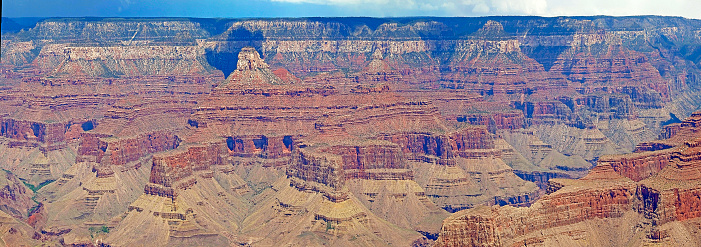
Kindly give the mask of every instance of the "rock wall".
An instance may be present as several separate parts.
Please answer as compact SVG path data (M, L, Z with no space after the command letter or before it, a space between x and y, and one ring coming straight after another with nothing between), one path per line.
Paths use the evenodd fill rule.
M512 112L498 112L487 114L478 114L460 115L456 118L458 122L465 122L469 123L473 125L484 125L490 128L499 129L520 129L525 127L524 113L519 111L514 111Z
M634 189L629 186L622 185L612 188L603 188L582 190L566 193L555 193L545 196L529 208L497 207L484 207L477 209L458 212L444 221L440 237L436 241L436 246L501 246L515 244L514 240L523 235L542 230L571 224L594 218L603 218L620 217L630 206Z
M145 188L145 194L155 195L173 198L177 196L177 189L187 189L197 182L193 176L210 170L212 166L222 164L219 156L220 148L216 145L197 145L193 146L181 147L177 149L154 155L149 182Z
M314 182L322 184L334 189L341 189L344 183L345 177L343 167L343 159L340 155L325 154L312 151L308 151L304 149L298 149L293 153L290 167L287 170L287 175L301 179L301 180Z
M327 148L320 148L321 152L329 153L341 156L342 162L342 168L344 171L344 179L360 179L383 180L413 180L413 172L409 169L411 168L405 161L404 154L398 146L390 143L377 142L368 144L358 145L340 145Z
M146 155L173 149L177 148L181 142L180 138L171 131L167 130L161 130L130 137L113 137L109 134L93 133L81 133L81 142L78 148L78 157L75 159L79 162L93 162L100 163L104 165L110 165L123 166L129 163L137 160Z
M663 168L668 165L671 160L672 152L674 150L667 149L661 151L637 153L617 156L604 156L599 159L600 164L606 164L611 166L616 172L625 177L627 177L635 181L639 181L659 172Z
M484 157L490 155L499 155L496 150L490 150L495 148L493 135L488 132L486 127L480 126L470 126L445 134L438 134L427 132L410 132L380 135L378 139L385 140L399 144L403 151L413 159L419 159L418 156L424 155L435 156L444 159L451 159L455 157L462 157L466 158L477 157Z
M458 246L462 245L491 246L513 245L525 242L542 243L552 237L543 233L562 226L575 226L594 218L613 219L636 213L642 217L633 218L627 217L626 221L631 219L639 225L646 224L644 236L626 236L627 240L644 241L659 241L665 239L679 243L680 239L669 239L675 233L666 224L672 222L694 219L701 216L699 195L701 187L701 140L694 136L687 136L687 141L674 148L623 155L602 157L596 167L585 177L579 180L551 179L547 194L528 208L496 207L489 208L485 207L461 211L446 219L439 238L436 242L438 246ZM597 231L582 229L583 234Z
M404 154L398 145L390 142L369 140L354 144L332 144L327 147L308 147L304 143L293 150L291 164L288 168L287 175L304 180L323 184L336 189L342 189L345 180L352 179L391 180L413 180L413 173L405 158Z
M65 135L69 126L70 128L70 123L49 123L14 119L10 118L3 118L0 127L0 134L5 137L25 141L35 141L48 144L52 144L65 141L66 139Z
M226 137L226 144L229 154L244 157L248 157L257 156L263 158L275 159L283 157L289 157L291 153L291 150L295 143L293 136L276 136L254 135L245 135L241 136Z
M682 145L671 150L668 155L670 164L662 168L657 175L641 181L641 184L637 187L636 196L640 202L636 206L636 210L659 225L673 221L678 221L696 218L701 216L701 211L698 207L701 202L698 196L701 190L701 172L698 167L701 167L701 141L698 137L686 142Z
M151 45L137 46L106 44L99 46L78 46L62 43L43 46L37 57L31 65L41 74L57 78L137 78L145 76L198 76L210 79L209 77L222 77L221 73L217 71L206 62L204 52L200 47L191 45Z

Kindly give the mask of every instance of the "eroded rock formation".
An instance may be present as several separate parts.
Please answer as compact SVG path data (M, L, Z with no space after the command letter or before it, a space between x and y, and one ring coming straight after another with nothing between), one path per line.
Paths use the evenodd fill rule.
M694 222L698 222L700 214L698 208L698 192L701 187L701 178L699 156L701 152L698 135L687 136L687 141L673 148L622 155L608 156L600 159L598 165L586 176L578 180L551 179L547 194L528 208L498 207L482 207L458 212L444 221L440 237L436 242L438 246L457 246L462 245L485 246L506 246L524 243L531 244L554 244L580 240L606 245L657 243L676 244L698 243L699 238L685 238L680 235L695 232ZM633 234L622 229L617 230L618 239L612 242L606 238L596 237L602 229L610 228L609 224L619 224L636 228L645 234ZM587 230L586 226L596 221L595 219L608 219L603 228ZM687 126L684 132L692 132L693 126ZM672 229L670 224L678 224Z

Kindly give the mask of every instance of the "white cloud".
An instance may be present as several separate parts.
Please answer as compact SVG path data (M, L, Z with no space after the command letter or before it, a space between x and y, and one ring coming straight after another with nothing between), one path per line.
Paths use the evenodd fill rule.
M485 4L483 3L478 3L480 4L476 4L472 10L472 12L477 13L482 13L486 14L490 12L490 8Z
M449 16L515 15L530 15L549 16L572 15L658 15L681 16L692 18L701 18L700 3L696 0L584 0L453 0L328 0L269 0L267 1L303 4L313 4L337 7L342 11L350 11L354 14L374 16L381 15L389 16L426 15Z

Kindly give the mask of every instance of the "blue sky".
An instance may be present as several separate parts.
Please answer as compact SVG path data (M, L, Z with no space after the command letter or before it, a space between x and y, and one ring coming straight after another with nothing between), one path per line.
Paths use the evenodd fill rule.
M2 0L2 17L79 17L86 16L109 17L298 17L321 16L360 16L383 17L406 16L471 16L516 15L558 16L567 15L612 15L616 16L633 15L656 15L679 16L690 18L701 19L701 0Z

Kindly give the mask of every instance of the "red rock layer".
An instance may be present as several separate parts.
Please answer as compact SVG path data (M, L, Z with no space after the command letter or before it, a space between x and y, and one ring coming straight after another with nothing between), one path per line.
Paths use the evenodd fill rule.
M670 234L661 225L671 222L687 220L701 217L701 142L701 138L692 138L679 146L665 150L641 152L632 154L602 157L596 167L585 177L579 180L551 179L551 185L548 189L549 194L545 196L528 208L519 209L508 207L479 208L458 212L444 221L442 232L437 242L437 246L460 246L464 245L483 246L496 246L509 245L531 241L543 241L524 237L528 234L560 226L571 225L595 218L617 218L628 212L637 212L651 222L646 239L659 240Z
M399 130L414 130L444 128L439 120L437 109L428 102L423 102L398 100L393 102L367 102L371 104L363 104L351 107L348 112L341 112L341 114L335 114L321 119L315 123L315 127L321 134L332 135L337 135L347 133L353 135L362 135L370 130L374 132L393 132ZM381 97L384 95L391 97L392 93L381 93L374 97Z
M390 180L413 180L413 172L405 161L404 155L399 147L391 142L379 141L366 141L355 144L333 144L329 146L322 145L318 147L311 147L306 144L300 144L293 150L291 162L287 169L287 176L292 179L292 185L301 190L310 190L320 192L333 201L342 201L349 197L345 189L345 181L351 179Z
M233 136L243 134L256 134L269 135L273 133L285 135L298 135L307 136L319 134L334 135L350 134L360 135L371 129L377 132L388 132L407 129L442 128L437 109L427 102L407 101L390 92L378 92L368 91L364 92L360 89L353 93L340 93L332 87L311 87L269 86L262 88L252 88L228 89L215 92L198 106L191 119L191 124L200 128L209 128L222 136Z
M275 70L274 69L273 74L274 74L281 79L284 83L288 84L292 84L300 82L301 80L292 74L287 70L284 68L279 68Z
M399 146L381 142L377 144L349 145L340 145L327 148L319 148L320 152L333 154L341 156L342 160L342 167L345 179L352 179L393 180L409 180L413 179L413 173L410 169L411 167L405 162L404 155Z
M177 148L181 140L171 131L165 130L161 130L130 137L111 137L110 135L97 133L83 133L81 136L81 143L78 149L78 154L77 161L83 161L96 162L108 165L114 165L123 166L130 162L135 161L148 154L160 152Z
M293 136L277 136L255 135L239 135L241 136L226 137L226 143L229 154L242 157L251 157L255 156L264 158L275 159L283 157L290 157L292 147L297 136L293 140Z
M621 40L614 33L601 32L594 34L580 34L575 36L570 50L561 55L550 70L567 75L567 79L591 87L607 87L624 85L629 86L643 86L656 91L666 98L668 94L666 84L655 67L650 63L645 55L628 49L621 45Z
M581 190L549 194L543 197L529 208L497 207L484 207L473 210L467 210L456 213L444 221L443 227L440 236L436 242L436 246L499 246L508 245L511 240L529 233L559 226L567 225L595 218L601 218L620 217L630 207L633 191L631 184L623 184L608 188L595 187Z
M498 155L496 151L492 152L488 151L495 147L494 144L493 135L488 132L486 127L482 126L471 126L459 129L459 130L444 134L436 134L428 132L404 132L380 135L378 139L385 140L399 144L403 152L410 156L410 158L416 159L420 156L426 155L435 156L444 159L451 159L457 156L467 158L484 157L496 154Z
M456 118L460 122L465 122L469 123L473 125L483 125L487 126L491 128L502 129L520 129L525 127L525 121L523 112L519 111L514 111L510 112L498 112L483 114L473 114L461 115Z
M148 194L173 198L177 196L177 189L186 189L196 183L196 179L193 176L203 172L202 176L207 176L206 171L209 171L212 166L222 163L219 156L220 148L216 145L211 145L200 145L184 147L174 150L154 155L149 182L145 188L145 193Z
M137 160L147 154L160 152L177 148L180 142L178 136L173 134L168 131L159 131L155 132L144 134L131 138L121 138L117 140L107 140L107 149L105 152L109 160L108 164L117 165L124 165L129 162ZM102 163L105 163L104 158Z
M637 153L625 155L609 156L604 156L599 159L599 164L605 164L609 165L619 174L625 177L627 177L635 181L639 181L659 172L663 168L669 164L673 150L669 149L652 152Z
M33 121L12 119L13 118L2 118L0 124L0 136L25 141L35 141L48 144L52 144L67 141L66 133L73 123L49 123Z

